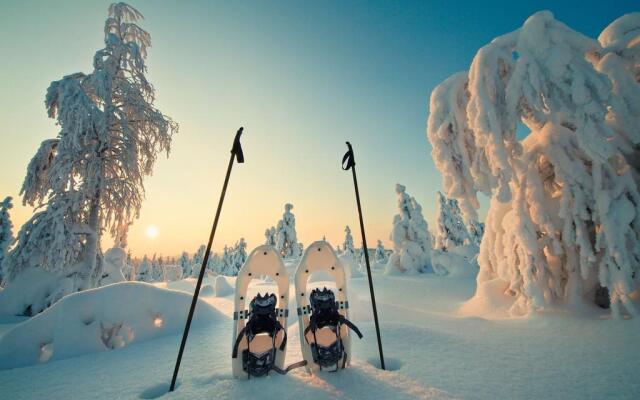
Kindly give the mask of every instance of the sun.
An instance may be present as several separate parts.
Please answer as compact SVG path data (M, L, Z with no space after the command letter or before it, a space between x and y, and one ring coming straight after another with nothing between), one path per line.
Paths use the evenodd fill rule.
M159 231L157 227L152 225L152 226L147 227L146 232L147 237L152 238L156 238L159 233Z

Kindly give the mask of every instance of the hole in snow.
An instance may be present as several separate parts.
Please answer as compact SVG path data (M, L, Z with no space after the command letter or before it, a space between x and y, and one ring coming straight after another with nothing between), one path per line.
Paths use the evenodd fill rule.
M160 397L168 393L170 387L170 383L162 383L151 387L142 392L139 397L141 399L155 399ZM178 389L180 387L180 383L178 380L176 383L175 389Z
M89 326L87 325L91 325L94 321L94 318L92 317L88 317L83 319L82 320L83 324Z
M52 357L53 353L53 344L54 343L50 342L49 343L45 343L40 346L40 351L38 360L41 364L46 362Z
M132 328L122 323L104 323L100 322L101 332L101 339L105 346L110 349L115 349L124 347L134 339L134 332Z
M385 370L388 371L396 371L400 369L401 369L403 363L399 360L398 359L385 357L384 362L385 360ZM372 365L378 369L381 369L380 364L380 359L377 357L373 358L371 358L367 360L368 363Z

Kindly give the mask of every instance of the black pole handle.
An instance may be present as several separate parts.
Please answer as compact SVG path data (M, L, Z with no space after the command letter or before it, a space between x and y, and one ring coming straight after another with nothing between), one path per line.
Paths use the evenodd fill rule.
M243 132L243 127L240 127L237 132L235 137L234 140L232 148L231 153L235 155L238 163L244 163L244 156L240 141L240 138Z
M346 143L348 147L348 151L344 154L342 161L342 169L344 170L348 170L355 166L355 160L353 150L351 144L347 141Z

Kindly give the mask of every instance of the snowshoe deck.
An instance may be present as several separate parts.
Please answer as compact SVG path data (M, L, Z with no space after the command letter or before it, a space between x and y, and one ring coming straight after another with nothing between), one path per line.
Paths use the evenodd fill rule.
M272 246L262 245L253 250L238 273L234 298L233 328L232 343L233 352L232 357L232 373L235 378L244 379L250 378L250 374L246 371L247 363L251 362L255 365L259 365L272 356L270 353L273 348L275 360L269 360L278 370L283 370L286 352L286 332L288 312L289 284L289 278L282 260L280 256ZM252 279L256 279L265 275L270 276L278 289L275 295L276 307L274 311L278 327L274 337L264 334L259 334L249 340L244 332L251 317L251 308L246 306L254 299L247 298L248 285ZM256 296L256 302L267 301L266 297Z
M349 329L352 325L348 320L348 309L347 282L344 268L331 246L326 241L317 241L310 245L306 250L297 268L295 276L295 285L301 346L303 356L307 363L306 368L308 372L316 372L320 370L336 370L344 368L350 364L351 356L351 335ZM312 316L314 312L311 296L318 298L326 298L327 305L332 303L336 324L318 324L318 318ZM323 272L333 278L336 287L332 290L308 290L308 284L309 278L313 272ZM340 355L334 362L330 362L333 355ZM333 366L326 365L329 361ZM355 332L360 336L356 328Z

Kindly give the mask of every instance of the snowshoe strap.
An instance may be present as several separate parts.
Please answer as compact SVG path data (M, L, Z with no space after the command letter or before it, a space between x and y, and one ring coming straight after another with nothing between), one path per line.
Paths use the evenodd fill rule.
M342 323L344 324L353 331L354 331L359 338L360 339L362 339L363 335L362 334L357 326L347 319L342 316L340 316L340 323Z
M298 362L291 364L284 369L280 369L280 368L276 366L272 366L272 370L273 370L279 374L284 375L288 373L290 371L294 369L302 367L307 365L307 360L303 360Z
M246 330L246 326L242 328L238 335L234 344L234 345L232 353L232 358L237 358L239 345L242 339L245 334Z

